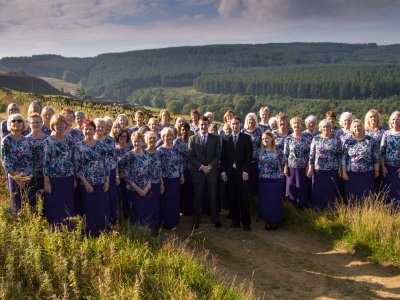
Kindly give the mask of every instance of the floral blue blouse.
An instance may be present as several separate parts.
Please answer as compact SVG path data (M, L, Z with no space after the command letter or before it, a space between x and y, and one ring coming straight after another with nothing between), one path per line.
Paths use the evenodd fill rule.
M380 147L380 154L383 158L386 165L394 167L400 167L400 133L395 133L391 130L388 130L383 133L381 144Z
M188 142L187 142L180 138L178 138L174 140L174 146L179 152L181 156L181 160L182 160L184 166L184 170L191 170L192 165L191 163L189 150L188 146Z
M310 146L311 142L308 137L301 133L301 136L297 139L290 135L285 139L284 146L284 154L287 159L288 163L288 167L293 168L306 168L307 164L308 164L310 151Z
M115 148L115 157L116 157L118 162L120 161L123 156L127 153L132 150L132 146L130 145L129 144L127 148L121 148L116 145Z
M341 164L346 167L347 171L358 172L367 172L373 170L373 165L378 162L379 158L379 149L376 144L374 140L369 136L365 136L365 138L359 141L356 140L351 137L344 142L343 147L342 161Z
M375 131L370 130L366 130L365 134L368 136L372 137L379 148L381 143L381 142L383 134L384 134L385 130L382 128L379 129Z
M272 131L271 127L267 124L268 125L264 125L259 123L258 126L258 128L260 128L262 132L268 131Z
M303 135L307 138L308 138L310 143L311 143L313 138L321 133L318 131L315 132L315 134L313 134L309 132L306 130L302 132L302 136Z
M17 140L10 135L6 135L2 140L1 149L1 156L3 165L6 172L9 173L14 172L18 174L23 173L21 174L28 175L33 175L33 157L29 142L27 138L23 136L21 140Z
M35 177L43 177L43 159L44 153L45 137L44 139L40 139L32 136L27 136L28 141L32 152L33 158L33 173Z
M104 143L97 141L93 147L86 145L83 141L77 144L76 143L75 155L76 175L84 177L91 185L104 184L106 177L110 175L110 169L109 160L107 156L108 146Z
M115 143L112 137L108 136L103 140L99 142L103 143L106 151L106 156L109 162L110 170L112 170L116 169L118 164L118 160L115 151Z
M154 153L151 153L147 152L150 158L150 167L151 165L150 171L149 178L152 183L160 183L161 175L161 161L158 152Z
M164 126L160 124L158 128L158 135L160 135L163 128L165 128L165 127L173 129L175 127L171 124L166 125L168 126Z
M66 135L70 137L74 144L76 144L84 140L84 134L80 130L73 128L70 131L66 132Z
M44 142L43 172L43 176L58 177L66 177L73 176L74 174L73 154L74 148L73 142L70 137L66 136L66 138L60 141L55 140L52 136L46 138Z
M143 134L150 130L150 128L146 125L144 125L140 127L138 125L134 125L130 130L131 134L135 132L139 131Z
M181 155L176 147L174 145L174 147L170 149L162 147L158 148L159 157L161 162L161 174L163 178L178 178L183 172L183 163L181 157Z
M126 189L132 189L131 184L133 181L139 188L143 189L146 185L150 179L150 171L153 166L151 165L152 161L150 157L147 152L143 151L143 155L136 155L131 152L126 153L119 162L119 171L121 175L126 182Z
M333 136L329 138L324 138L318 135L312 140L310 147L310 155L309 164L313 166L317 170L338 170L340 163L341 159L342 149L341 143L339 139Z
M7 129L7 119L6 119L2 121L1 124L1 134L2 138L3 138L10 133Z
M335 130L335 136L340 139L340 140L342 144L343 146L344 144L344 143L347 139L351 138L352 135L351 132L349 132L342 128Z
M259 178L276 179L285 177L282 170L283 165L286 164L286 158L282 152L275 151L271 151L264 149L260 149L258 154L258 158Z
M257 159L258 155L258 152L260 148L261 141L261 137L263 132L261 128L258 127L257 129L251 132L246 129L243 129L242 132L246 134L250 135L252 143L253 150L252 157L253 160Z
M279 135L277 130L274 130L272 133L274 137L277 151L283 153L284 151L284 144L286 137L290 134L288 130L288 134L283 136Z
M47 137L48 137L50 136L52 132L51 129L44 125L43 124L42 130L43 134Z
M196 134L200 131L200 127L198 126L192 124L194 123L190 123L190 130L195 134Z

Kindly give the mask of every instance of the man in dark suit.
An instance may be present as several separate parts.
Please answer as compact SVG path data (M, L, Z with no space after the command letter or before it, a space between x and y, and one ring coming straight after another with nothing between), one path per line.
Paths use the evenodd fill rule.
M231 227L234 228L240 227L240 220L242 223L244 231L250 231L250 227L251 221L250 216L248 196L248 183L251 164L252 152L251 136L240 132L241 125L239 117L234 117L231 121L232 134L229 138L222 141L221 168L221 177L223 181L228 183L228 196L230 199L231 209L230 214L232 218L232 222Z
M208 133L209 122L207 118L204 117L200 119L199 124L200 129L198 133L190 137L188 145L192 164L192 170L191 170L193 186L193 229L198 228L201 220L203 192L206 184L210 203L210 212L212 221L217 228L221 227L217 202L217 187L219 172L219 167L221 150L219 137Z

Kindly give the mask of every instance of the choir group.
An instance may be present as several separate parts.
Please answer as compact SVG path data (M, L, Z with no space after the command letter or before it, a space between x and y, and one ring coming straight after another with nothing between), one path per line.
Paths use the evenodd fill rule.
M326 112L326 118L319 122L312 115L303 120L295 116L289 120L282 111L270 119L268 107L262 107L259 112L260 121L255 113L248 113L243 123L233 110L226 111L221 127L215 124L213 115L210 111L201 116L197 110L191 110L190 121L180 115L172 126L169 110L161 110L158 118L150 118L146 126L144 112L135 112L135 125L131 128L129 118L121 113L114 122L110 117L86 119L84 113L65 108L57 114L50 106L42 107L38 101L29 105L27 120L22 116L17 104L12 103L7 107L8 118L1 123L1 158L8 183L13 213L19 212L22 199L28 199L30 206L35 209L38 195L43 195L43 214L50 224L68 223L69 217L79 214L85 217L88 233L95 236L108 229L121 217L131 218L132 223L149 227L155 236L161 228L172 229L179 224L180 215L193 215L193 231L200 225L202 214L208 214L216 228L221 227L219 212L222 208L228 210L232 228L243 226L246 231L252 230L248 196L258 195L258 219L265 221L265 230L275 230L281 219L282 200L286 199L298 207L325 210L333 207L339 197L349 204L360 202L371 193L386 192L386 201L394 204L393 208L400 207L400 111L391 113L388 130L383 129L377 110L371 110L366 114L364 122L349 112L341 113L339 120L340 129L336 125L336 115L333 111Z

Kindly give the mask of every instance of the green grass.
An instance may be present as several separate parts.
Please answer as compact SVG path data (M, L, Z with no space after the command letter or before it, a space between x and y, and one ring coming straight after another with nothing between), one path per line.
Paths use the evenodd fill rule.
M360 204L352 205L338 203L334 209L326 212L316 212L309 210L298 210L289 204L284 204L284 224L287 226L300 226L309 230L318 231L332 240L335 246L342 248L373 261L385 264L387 263L395 266L400 267L400 213L394 211L393 205L385 203L383 194L366 197Z
M238 288L223 282L223 274L219 273L207 254L189 249L186 244L172 235L163 242L151 237L149 230L131 226L125 221L115 227L113 231L96 238L87 237L84 233L84 224L81 218L72 219L74 229L69 229L65 227L57 228L50 226L45 219L38 214L32 213L28 207L24 207L16 216L11 213L7 194L5 190L4 177L2 177L0 191L2 202L0 206L0 299L208 299L250 299L254 298L251 288L242 285Z

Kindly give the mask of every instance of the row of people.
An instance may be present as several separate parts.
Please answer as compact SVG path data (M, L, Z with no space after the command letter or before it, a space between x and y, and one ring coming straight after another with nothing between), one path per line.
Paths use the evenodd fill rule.
M243 128L233 111L228 111L220 128L212 125L212 114L202 118L196 110L191 112L192 124L186 123L184 117L177 117L176 126L169 124L169 113L165 110L161 112L161 127L155 117L149 120L148 127L144 123L144 113L135 112L136 126L129 128L129 119L121 114L114 123L110 118L80 123L85 117L66 109L46 123L52 108L44 108L41 115L32 113L28 119L30 126L29 135L25 138L23 134L28 130L22 115L12 113L6 121L9 134L2 139L2 161L8 175L10 193L12 194L14 211L19 208L18 189L15 180L17 174L33 175L32 190L45 189L45 215L48 207L46 203L54 194L53 184L57 190L63 191L63 187L71 187L71 181L58 184L56 178L72 177L73 186L78 185L78 192L73 192L72 206L57 204L59 209L68 215L79 210L87 216L88 225L92 223L89 216L86 193L93 195L94 186L101 184L108 213L99 212L104 225L93 228L91 232L98 232L116 219L118 192L121 198L129 199L155 193L157 179L143 173L157 170L155 162L145 158L153 151L161 162L161 175L158 179L163 198L168 199L159 203L160 208L150 223L154 233L162 225L167 228L176 227L180 211L192 201L192 206L187 208L193 215L193 227L197 229L201 216L201 202L203 191L207 190L211 218L216 227L220 227L218 197L219 178L220 174L231 211L232 227L238 227L241 222L245 230L250 230L250 215L248 209L248 188L255 194L259 194L259 218L266 221L266 228L275 228L280 218L268 219L264 216L266 211L273 212L271 208L266 210L262 208L263 199L280 206L282 193L271 195L281 183L285 196L302 208L309 204L318 209L324 209L333 205L342 188L346 198L358 198L382 184L388 188L389 199L399 201L399 180L397 173L399 166L400 112L394 112L389 119L389 130L385 131L379 127L379 114L372 109L366 116L366 131L361 120L356 119L349 113L342 114L340 121L342 129L335 129L335 115L329 111L317 130L315 117L309 116L305 121L307 129L303 131L301 118L291 118L290 129L286 116L280 112L276 117L277 129L270 132L267 107L260 109L261 122L257 122L257 116L253 113L247 114ZM125 204L134 222L143 222L143 218L132 217L138 214L136 201L127 200ZM174 212L171 223L168 216L163 218L163 212L173 208ZM65 215L56 218L48 217L51 222L59 222ZM101 161L105 173L96 172ZM123 182L121 192L117 188L119 181ZM154 142L154 149L143 150ZM71 128L75 118L78 128ZM144 165L140 168L132 167L135 163ZM217 144L213 134L220 136ZM180 206L178 198L185 199ZM132 132L132 144L128 142ZM118 158L124 163L118 165ZM142 137L146 132L146 142ZM49 137L47 128L52 131ZM99 158L97 163L91 161Z

